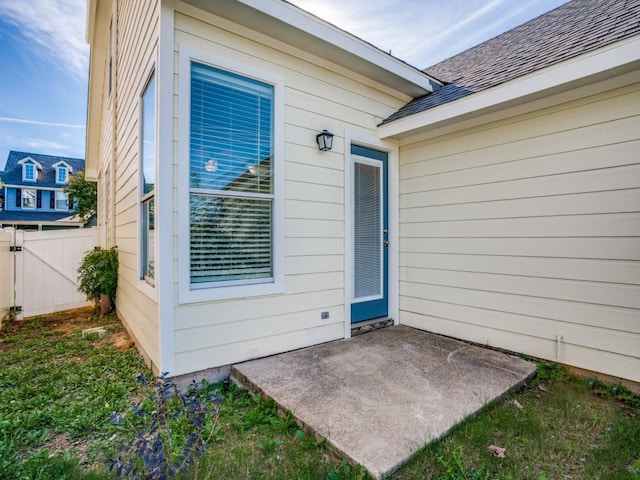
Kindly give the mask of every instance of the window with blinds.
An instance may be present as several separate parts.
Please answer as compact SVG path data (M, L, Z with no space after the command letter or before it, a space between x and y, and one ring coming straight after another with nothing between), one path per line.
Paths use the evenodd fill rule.
M381 178L382 170L381 166L357 161L354 164L354 300L360 300L365 298L378 297L382 294L382 245Z
M140 194L141 216L141 278L154 286L155 278L155 188L156 146L156 98L155 75L153 72L142 93L140 102L141 108L141 135L140 152L142 179L142 186Z
M190 276L192 288L266 282L273 281L273 138L274 86L199 63L191 62L190 145Z

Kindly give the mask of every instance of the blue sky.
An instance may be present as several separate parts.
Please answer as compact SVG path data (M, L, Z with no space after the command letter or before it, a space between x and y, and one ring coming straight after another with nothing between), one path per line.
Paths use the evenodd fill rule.
M84 40L86 0L0 0L0 134L0 169L3 165L10 150L84 158L85 128L89 49ZM416 67L424 68L492 37L562 4L564 0L395 0L289 0L295 4L356 35Z

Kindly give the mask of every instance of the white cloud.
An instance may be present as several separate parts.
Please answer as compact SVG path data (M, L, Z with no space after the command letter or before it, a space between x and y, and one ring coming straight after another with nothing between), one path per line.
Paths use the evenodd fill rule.
M80 129L84 129L87 127L85 125L71 124L65 123L47 122L35 120L22 119L9 117L0 117L0 121L14 123L26 124L43 126L52 127L71 128Z
M445 3L439 0L369 0L365 2L361 0L289 0L294 4L373 44L384 51L391 51L393 55L419 68L424 68L458 53L563 3L566 0L531 0L515 2L510 0L449 0Z
M59 65L63 68L69 70L78 81L85 82L88 74L88 46L84 40L86 2L82 0L0 0L0 13L5 21L16 25L27 40L36 44L30 48L35 55L39 55L51 63Z
M43 151L59 153L68 150L68 145L53 141L49 140L40 139L36 140L31 140L26 142L25 145L27 145L29 151Z

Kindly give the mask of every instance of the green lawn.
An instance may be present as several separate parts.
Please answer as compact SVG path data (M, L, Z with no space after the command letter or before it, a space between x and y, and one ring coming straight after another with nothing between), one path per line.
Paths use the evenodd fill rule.
M150 404L151 386L137 383L139 373L150 375L115 317L100 320L89 318L87 312L73 312L7 324L0 336L0 479L57 479L110 478L106 460L117 458L121 443L141 438L137 433L154 418L149 412L162 410ZM553 365L539 365L539 376L524 389L487 408L482 413L458 426L451 434L421 451L390 479L640 479L640 399L620 386L605 385L572 375ZM300 431L289 416L276 414L275 403L257 398L231 384L205 386L199 399L215 392L222 398L215 404L200 399L197 404L219 411L218 416L208 415L200 430L209 441L198 465L198 479L311 479L352 480L366 478L361 468L353 468L331 453L321 439L314 439ZM167 415L166 423L172 426L171 445L175 458L194 423ZM84 329L102 325L107 333L82 335ZM507 449L502 459L488 451L491 445ZM135 416L130 407L141 401L146 413ZM194 468L188 474L177 478L194 478ZM114 423L112 411L122 420Z

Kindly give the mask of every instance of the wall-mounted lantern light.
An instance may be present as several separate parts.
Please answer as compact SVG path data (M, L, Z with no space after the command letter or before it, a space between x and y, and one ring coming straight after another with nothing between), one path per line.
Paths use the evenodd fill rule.
M316 140L319 148L322 151L328 151L332 149L333 138L333 134L324 129L323 131L316 136Z

